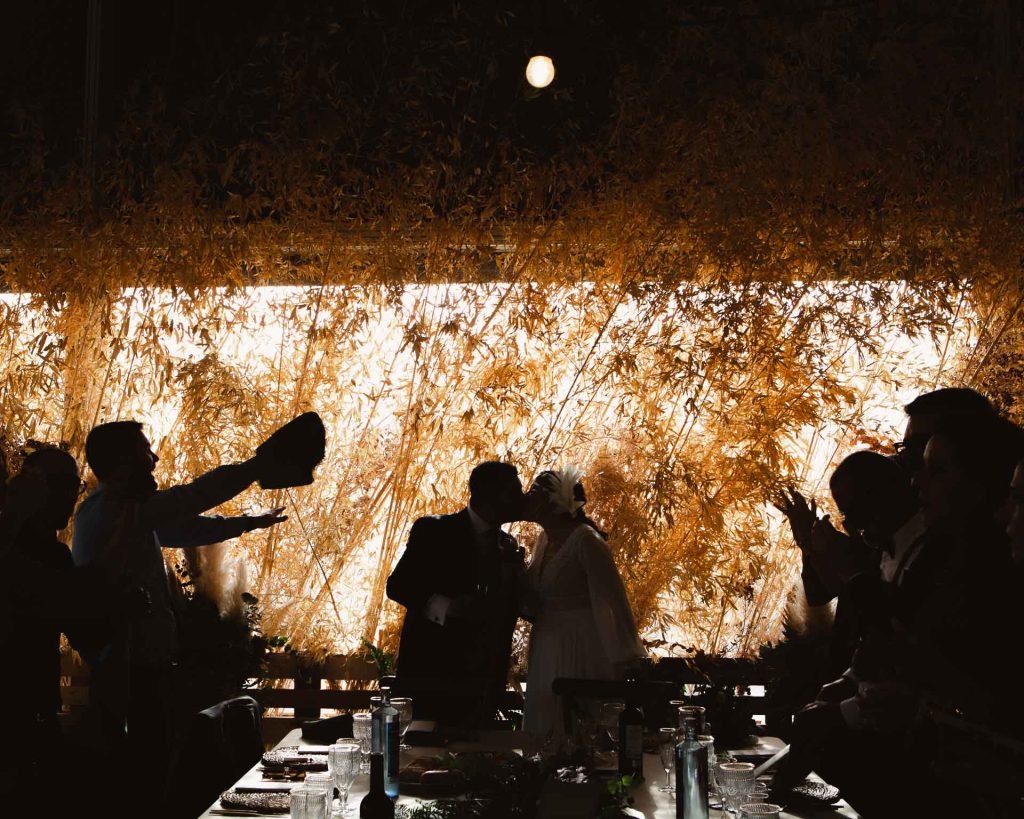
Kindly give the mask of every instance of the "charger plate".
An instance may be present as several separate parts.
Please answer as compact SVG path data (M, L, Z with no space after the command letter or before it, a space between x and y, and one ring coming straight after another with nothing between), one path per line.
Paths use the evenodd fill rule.
M221 794L220 803L223 808L231 810L239 810L254 811L267 814L285 814L290 812L290 794L286 792L237 793L233 791L228 791Z
M328 763L326 755L309 753L297 746L284 746L264 753L261 760L265 771L288 771L319 772L328 770Z

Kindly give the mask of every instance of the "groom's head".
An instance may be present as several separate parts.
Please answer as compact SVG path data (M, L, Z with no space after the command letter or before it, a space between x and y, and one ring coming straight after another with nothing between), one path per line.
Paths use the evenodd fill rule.
M492 461L478 464L470 474L469 483L471 507L480 517L492 524L499 524L521 519L524 497L520 480L516 469L513 465Z

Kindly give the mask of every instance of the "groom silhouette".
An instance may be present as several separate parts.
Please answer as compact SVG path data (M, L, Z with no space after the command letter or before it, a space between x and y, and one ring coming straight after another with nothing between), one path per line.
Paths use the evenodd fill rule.
M513 633L518 616L518 581L524 566L523 551L512 536L501 530L501 524L521 519L525 494L514 466L498 462L483 462L474 468L469 478L470 502L466 508L456 514L422 517L413 523L404 553L387 582L387 596L406 608L398 658L396 691L413 697L416 718L438 719L447 725L476 728L492 721L497 700L506 687Z

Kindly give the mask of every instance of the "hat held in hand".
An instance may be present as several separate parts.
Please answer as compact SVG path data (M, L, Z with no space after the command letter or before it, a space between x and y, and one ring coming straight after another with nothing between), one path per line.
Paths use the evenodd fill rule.
M323 459L325 452L326 434L321 418L316 412L306 412L279 428L255 450L261 462L259 482L262 489L274 489L308 485L313 482L313 470Z

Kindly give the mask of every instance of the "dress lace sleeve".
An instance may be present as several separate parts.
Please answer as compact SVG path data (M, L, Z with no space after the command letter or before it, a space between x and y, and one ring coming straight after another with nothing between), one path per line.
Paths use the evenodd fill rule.
M532 551L531 557L524 571L519 580L518 590L520 616L531 622L540 614L542 603L539 585L539 573L546 544L545 535L541 533Z
M611 552L606 542L595 532L589 530L582 536L578 549L579 559L586 574L592 610L599 635L612 664L626 662L647 656L640 640L635 621L622 580L614 563Z

